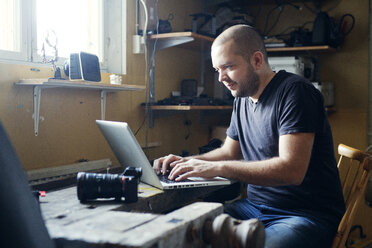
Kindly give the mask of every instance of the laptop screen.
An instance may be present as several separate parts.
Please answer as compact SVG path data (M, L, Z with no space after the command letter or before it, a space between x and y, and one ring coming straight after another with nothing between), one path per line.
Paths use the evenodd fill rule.
M125 168L129 166L134 167L138 167L142 168L142 172L141 181L154 186L158 188L163 188L157 176L143 151L132 132L128 124L124 122L120 122L108 121L97 120L96 122L111 148L121 165Z

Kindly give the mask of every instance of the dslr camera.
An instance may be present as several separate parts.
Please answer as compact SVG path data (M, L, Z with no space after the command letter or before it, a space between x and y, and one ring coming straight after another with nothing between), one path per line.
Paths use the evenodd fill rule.
M124 203L132 203L138 201L138 186L140 178L142 174L142 169L133 167L127 167L122 174L103 174L93 173L79 172L77 175L77 196L80 202L84 202L88 200L93 200L99 198L115 198L118 202L124 198Z

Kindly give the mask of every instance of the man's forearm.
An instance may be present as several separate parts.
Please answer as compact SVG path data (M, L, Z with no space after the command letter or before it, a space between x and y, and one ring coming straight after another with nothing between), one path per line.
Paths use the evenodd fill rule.
M235 160L242 159L241 155L239 154L234 154L229 151L225 148L223 147L219 147L221 148L218 148L209 152L202 154L195 155L187 157L188 158L193 158L208 161L216 161L231 160Z
M214 162L219 167L221 172L221 176L228 178L235 179L239 181L248 183L253 184L265 186L276 186L292 184L297 184L301 183L303 176L302 172L299 172L293 169L290 169L289 163L278 157L277 157L266 160L258 161L242 161L244 160L237 161L224 161Z

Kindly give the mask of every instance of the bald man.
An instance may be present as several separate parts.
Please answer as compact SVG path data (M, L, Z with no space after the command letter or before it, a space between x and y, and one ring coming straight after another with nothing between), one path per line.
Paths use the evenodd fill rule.
M211 53L213 67L219 74L219 81L227 87L235 98L233 111L225 142L221 147L208 153L184 158L172 154L155 160L153 166L157 174L171 169L169 179L182 180L191 176L210 177L221 176L247 183L247 198L239 200L225 206L225 212L236 218L243 220L257 218L265 224L265 247L286 247L330 247L345 209L333 147L333 140L321 93L309 82L300 76L283 71L275 72L269 66L265 47L261 36L249 25L237 25L231 27L218 36L213 43Z

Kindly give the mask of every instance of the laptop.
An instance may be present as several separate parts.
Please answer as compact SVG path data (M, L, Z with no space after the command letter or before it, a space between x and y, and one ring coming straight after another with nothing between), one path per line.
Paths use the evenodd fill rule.
M178 182L167 180L163 177L161 180L162 175L157 175L154 170L132 132L129 126L126 122L118 122L112 121L96 120L96 123L107 141L119 162L124 168L129 166L142 168L142 172L141 181L145 183L164 190L171 189L201 187L210 186L227 185L231 184L231 181L225 178L219 177L211 178L191 177L183 181Z

